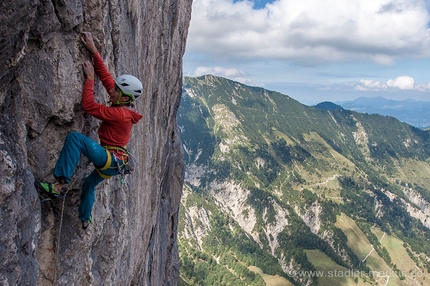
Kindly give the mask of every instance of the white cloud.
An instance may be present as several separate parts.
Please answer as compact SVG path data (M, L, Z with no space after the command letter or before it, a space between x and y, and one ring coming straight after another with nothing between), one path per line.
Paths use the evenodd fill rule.
M415 88L420 91L426 92L430 91L430 81L429 83L420 85L419 85Z
M236 68L226 68L218 66L214 67L212 67L198 66L190 76L198 76L210 74L213 75L228 78L247 85L256 86L264 86L264 84L260 83L253 82L250 78L246 77L244 77L248 75L247 73Z
M430 91L430 83L415 86L415 82L414 78L407 76L399 76L394 79L390 79L385 83L377 81L365 79L361 79L358 83L352 84L348 84L348 86L354 85L355 90L364 91L370 91L399 90L406 90L411 91L413 90L427 92L425 91Z
M408 76L400 76L395 79L391 79L387 81L387 85L390 87L398 88L402 90L413 90L415 87L415 80L412 78Z
M215 76L229 77L229 78L241 76L246 75L246 73L242 71L235 68L225 68L217 66L215 67L208 67L200 66L199 68L198 66L194 72L194 75L197 76L208 74L217 75Z
M384 65L389 66L393 64L394 63L394 59L390 56L386 55L371 55L370 58L373 62L380 65Z
M361 91L371 90L375 90L386 89L387 87L387 85L377 81L361 79L359 83L356 87L357 90L363 90Z
M333 61L358 60L371 60L379 64L390 65L398 56L424 56L430 54L430 33L428 27L430 17L423 0L331 0L324 1L308 0L279 0L267 5L264 9L254 10L250 1L233 2L232 0L194 0L192 17L187 46L188 52L197 52L226 58L243 57L241 58L284 59L309 64Z

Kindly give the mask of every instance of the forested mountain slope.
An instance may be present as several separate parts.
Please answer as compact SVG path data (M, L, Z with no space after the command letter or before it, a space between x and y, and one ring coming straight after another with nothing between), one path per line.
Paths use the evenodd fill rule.
M342 109L324 110L303 105L286 95L256 87L251 87L222 78L209 75L196 78L184 78L182 102L178 112L178 119L187 165L179 228L181 268L181 282L204 285L267 285L275 283L306 285L349 285L354 282L360 285L400 285L423 284L430 280L429 269L430 186L429 133L410 126L391 117L358 113Z

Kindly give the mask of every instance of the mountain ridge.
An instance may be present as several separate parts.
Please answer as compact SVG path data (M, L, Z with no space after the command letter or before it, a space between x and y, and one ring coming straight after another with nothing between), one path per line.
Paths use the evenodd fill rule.
M368 98L366 97L361 97L351 101L336 101L334 103L343 107L343 108L363 113L378 114L392 116L411 125L424 129L430 127L430 101L419 101L411 99L407 99L399 101L387 99L381 96Z
M303 105L290 97L277 92L248 86L222 78L207 75L195 78L184 77L183 95L178 115L187 166L179 229L182 279L188 283L192 281L199 282L200 273L190 270L191 266L200 269L210 281L234 281L235 285L260 285L262 277L255 267L271 277L282 276L286 283L316 285L341 282L348 286L350 279L331 279L297 275L305 271L321 270L321 263L333 265L333 270L353 268L368 273L385 269L401 272L408 267L397 261L395 252L377 236L382 234L389 240L399 237L403 242L402 251L413 253L409 256L419 262L410 265L420 267L424 277L430 278L427 271L430 246L427 242L429 210L428 173L429 133L387 116L364 114L342 109L325 110ZM371 276L350 278L364 285L373 285L387 280ZM369 248L365 253L355 246L353 232L363 239L358 240ZM388 278L398 282L413 278L404 276ZM379 261L380 267L375 267L374 261ZM232 272L225 272L223 267L228 267ZM196 257L207 263L202 265Z

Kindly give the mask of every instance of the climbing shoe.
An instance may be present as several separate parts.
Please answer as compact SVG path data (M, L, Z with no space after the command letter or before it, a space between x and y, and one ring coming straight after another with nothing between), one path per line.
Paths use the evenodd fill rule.
M55 190L54 186L56 185L54 184L48 183L44 183L37 180L35 180L34 184L37 190L38 189L40 192L45 193L46 193L51 196L56 197L56 198L61 196L61 193L56 191Z
M92 219L92 215L90 215L89 219L85 221L82 221L82 228L85 230L91 223Z

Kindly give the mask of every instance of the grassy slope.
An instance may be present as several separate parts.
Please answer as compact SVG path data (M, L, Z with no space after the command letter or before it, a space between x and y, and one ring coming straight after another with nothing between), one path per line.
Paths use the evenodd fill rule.
M428 133L422 132L391 118L374 115L366 115L344 111L335 111L329 112L309 107L305 107L287 96L257 88L251 88L223 79L209 77L184 80L185 84L192 85L195 94L200 94L198 98L185 100L201 103L197 113L195 108L187 110L188 117L182 112L182 120L191 118L186 127L192 128L192 132L182 132L184 144L195 153L188 154L187 163L194 162L202 165L215 167L210 163L220 159L231 163L231 167L238 166L247 171L247 186L257 185L271 194L278 193L277 198L290 204L296 204L305 209L310 205L305 203L301 192L306 189L317 195L317 201L332 201L342 210L345 206L345 199L340 192L346 188L339 181L340 177L348 177L357 183L365 185L357 186L358 199L364 197L370 192L363 189L374 186L387 188L398 195L405 197L401 190L405 184L418 187L424 195L428 195L430 164L424 159L428 157ZM348 238L347 246L362 260L370 253L366 260L366 265L376 273L388 273L392 268L372 248L370 241L354 221L358 213L351 213L354 218L344 215L338 216L335 223L323 222L323 229L339 228ZM399 263L406 250L383 244L393 237L385 235L382 245L387 249L392 262L402 271L416 267L416 263L411 259ZM321 251L309 249L305 251L308 259L317 270L329 267L344 269ZM277 179L267 180L253 164L261 154L267 154L276 160L271 165L277 173ZM292 157L286 159L272 147L280 142L286 141L287 150ZM345 277L339 280L332 277L326 277L327 281L336 285L347 285L351 281ZM377 277L368 280L359 279L359 283L378 283L385 284L387 277ZM398 285L405 282L396 277L390 277L387 285ZM219 143L229 146L231 153L222 153L218 148ZM254 150L249 153L232 153L240 147ZM356 211L375 211L373 205L370 208ZM386 226L390 222L385 219L379 222ZM201 147L200 157L194 156ZM199 145L198 140L207 143ZM227 154L235 154L230 159ZM279 196L279 190L283 195Z
M264 280L267 286L290 286L295 285L283 277L276 275L270 275L266 274L259 268L255 266L250 266L249 269L254 272L261 276Z
M382 246L386 248L393 262L403 274L405 278L403 284L409 285L413 285L417 283L421 285L426 285L430 279L430 275L421 265L417 265L409 256L404 246L402 241L394 236L388 235L379 229L377 228L372 229L373 232L381 242Z

